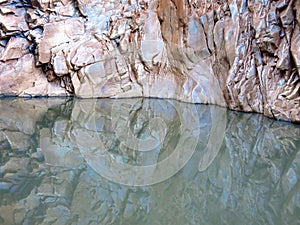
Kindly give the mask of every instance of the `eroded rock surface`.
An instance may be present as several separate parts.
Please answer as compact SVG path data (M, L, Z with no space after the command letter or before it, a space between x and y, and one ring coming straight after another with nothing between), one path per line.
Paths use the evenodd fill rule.
M173 98L183 101L195 103L213 103L235 110L262 113L269 117L296 122L300 122L300 84L299 80L300 68L300 3L296 0L279 0L257 1L235 0L224 3L210 0L203 1L197 0L172 1L166 0L144 1L146 0L124 1L111 0L103 1L96 0L78 1L60 0L54 1L44 0L42 1L0 1L0 20L1 27L0 48L0 79L1 95L51 95L74 95L78 97L135 97L139 96L150 97ZM40 83L42 85L31 87L30 82ZM30 71L22 74L21 70ZM17 81L16 76L23 76Z

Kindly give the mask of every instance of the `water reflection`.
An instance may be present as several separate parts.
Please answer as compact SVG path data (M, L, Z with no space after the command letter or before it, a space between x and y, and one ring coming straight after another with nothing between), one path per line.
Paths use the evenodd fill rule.
M242 114L214 106L184 104L173 101L136 99L132 100L93 100L47 99L32 100L16 99L0 100L0 224L300 224L300 184L299 180L300 168L300 126L271 120L256 114ZM159 164L176 152L176 146L183 146L175 156L175 164L169 163L172 168L171 173L181 170L169 179L153 185L136 187L123 185L104 178L103 170L114 169L111 165L116 162L120 165L129 165L140 168ZM157 171L154 167L136 176L140 180L134 180L134 175L130 170L120 175L118 170L114 176L130 182L146 182L156 174L167 174L171 171ZM107 151L111 157L105 165L101 157ZM178 167L176 163L183 163Z

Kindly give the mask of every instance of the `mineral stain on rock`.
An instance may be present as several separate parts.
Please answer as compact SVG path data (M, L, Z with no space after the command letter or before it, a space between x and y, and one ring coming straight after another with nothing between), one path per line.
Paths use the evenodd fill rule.
M160 0L151 1L141 0L79 0L75 1L63 0L10 1L0 0L0 96L65 96L72 95L83 98L112 97L149 97L172 98L187 102L217 104L235 110L262 113L269 117L300 123L300 84L299 80L300 70L300 2L296 0L276 0L259 1L233 0L225 2L210 0L184 0L180 1Z

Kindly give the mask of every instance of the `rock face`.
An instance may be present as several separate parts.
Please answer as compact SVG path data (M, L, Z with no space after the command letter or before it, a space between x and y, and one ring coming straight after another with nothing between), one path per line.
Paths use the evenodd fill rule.
M226 3L210 0L185 0L181 1L157 0L153 1L139 0L118 1L82 0L72 1L66 0L38 1L0 1L0 40L0 95L26 96L47 95L51 96L72 95L83 98L110 97L134 97L141 96L148 97L171 98L194 103L210 103L228 107L234 110L262 113L269 117L296 122L300 122L300 4L298 0L260 1L232 0Z

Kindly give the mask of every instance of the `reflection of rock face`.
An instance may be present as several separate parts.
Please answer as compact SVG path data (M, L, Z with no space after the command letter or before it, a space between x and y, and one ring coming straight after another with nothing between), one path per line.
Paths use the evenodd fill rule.
M80 97L133 97L137 96L171 98L189 102L213 103L237 110L259 112L274 118L300 122L299 102L300 44L300 4L298 0L252 2L241 0L229 2L193 0L174 1L164 0L146 1L60 0L54 1L35 1L0 1L0 95L62 95L73 94Z
M87 145L93 146L92 141L74 139L74 132L79 129L88 133L97 131L97 140L108 141L103 144L112 148L111 153L124 162L133 164L140 160L139 155L130 155L130 150L125 147L121 155L121 146L114 133L111 113L113 102L129 104L131 100L62 100L59 105L56 100L20 100L12 102L8 100L0 100L0 224L169 224L276 224L280 225L299 224L300 192L299 182L300 166L300 127L292 124L275 122L256 114L242 114L225 110L218 107L201 105L197 106L200 124L198 148L190 161L182 170L169 180L149 187L130 187L111 182L101 177L87 164L77 148L78 143L85 141ZM154 117L145 115L146 109L163 118L168 116L167 127L176 133L166 134L176 138L178 127L178 110L174 111L173 107L160 111L161 107L169 105L163 101L147 100L142 103L139 101L128 115L133 115L130 129L142 138L149 136L147 120ZM207 147L210 138L219 139L221 149L215 153L213 147ZM214 120L213 115L222 115L226 119ZM203 157L208 161L213 158L208 166L203 166ZM218 123L222 130L213 127L213 123ZM180 107L185 108L185 104L179 103ZM17 122L12 124L11 117ZM168 155L162 155L161 160Z
M165 180L172 176L182 169L194 153L199 140L205 144L207 136L201 136L199 132L209 132L210 123L200 129L199 116L195 105L191 104L182 104L177 101L171 100L163 100L143 99L133 98L135 99L103 101L108 103L103 108L102 101L78 101L78 105L75 106L76 112L72 114L72 124L77 124L70 131L72 139L75 144L75 148L79 150L89 165L102 176L114 182L134 186L151 185ZM226 128L223 127L223 134Z

